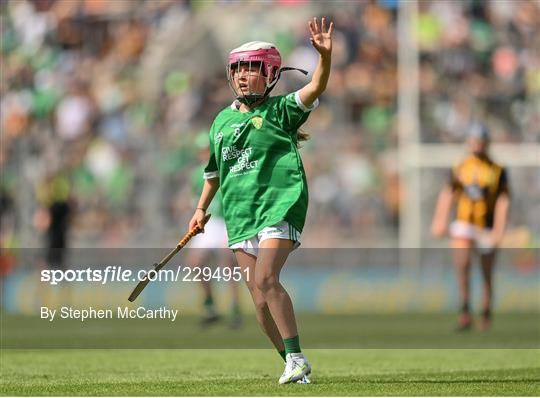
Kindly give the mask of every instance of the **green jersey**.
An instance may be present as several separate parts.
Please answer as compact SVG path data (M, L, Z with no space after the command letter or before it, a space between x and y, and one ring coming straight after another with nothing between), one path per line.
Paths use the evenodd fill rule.
M298 93L293 93L286 96L271 97L252 111L243 113L238 110L236 102L218 114L210 130L210 156L203 178L219 178L223 212L230 245L251 238L264 228L275 224L283 220L287 221L299 231L303 231L308 204L308 192L305 172L297 147L297 130L306 121L309 114L317 105L317 100L309 109L301 103Z

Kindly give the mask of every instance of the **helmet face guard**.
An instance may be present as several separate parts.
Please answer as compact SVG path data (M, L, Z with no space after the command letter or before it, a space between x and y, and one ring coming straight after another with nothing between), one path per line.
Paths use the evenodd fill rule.
M234 64L229 65L227 69L227 76L229 85L235 96L238 100L247 104L253 103L265 97L268 86L268 77L264 70L262 63L258 61L239 61ZM244 86L240 86L240 78L236 78L235 75L245 73L246 77ZM260 82L264 82L264 91L255 91L257 87L261 86ZM253 85L253 80L252 75L256 75L257 79ZM244 72L240 71L242 67L246 67L248 71Z
M235 96L239 101L247 104L251 104L267 96L280 78L281 57L276 47L272 43L256 42L249 42L234 50L229 54L227 68L227 80ZM244 65L248 67L247 83L247 87L240 87L237 80L235 83L235 74L240 72L240 67ZM257 74L257 78L264 81L264 91L260 92L254 91L256 87L251 87L251 78L250 74ZM259 82L257 79L257 87ZM258 72L255 71L258 67Z

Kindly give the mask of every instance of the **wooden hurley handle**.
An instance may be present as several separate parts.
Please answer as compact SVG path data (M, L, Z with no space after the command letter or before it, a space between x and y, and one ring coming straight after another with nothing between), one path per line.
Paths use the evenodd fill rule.
M197 225L183 237L175 248L159 263L154 265L154 271L158 271L164 267L173 256L185 246L192 237L202 232L202 228ZM148 284L150 281L147 273L142 281L140 281L131 294L128 299L131 303L135 300ZM211 216L211 214L207 214L203 220L203 226L207 223Z
M196 225L193 229L186 234L179 242L177 246L178 247L182 247L186 245L192 237L202 232L202 228L198 225ZM207 214L203 220L203 227L207 223L211 216L211 214Z

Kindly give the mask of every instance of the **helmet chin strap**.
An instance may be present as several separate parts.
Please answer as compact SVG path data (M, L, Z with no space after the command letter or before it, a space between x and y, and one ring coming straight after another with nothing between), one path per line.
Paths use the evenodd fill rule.
M280 74L284 71L290 71L295 70L300 72L307 76L308 74L309 73L305 70L299 68L289 67L282 67L280 70Z
M236 98L239 102L244 104L250 106L254 104L262 99L263 99L267 96L264 94L249 94L247 95L241 96L237 96L237 98Z
M299 68L289 67L281 67L278 72L275 80L268 86L263 96L267 96L275 86L277 83L280 77L282 72L291 71L297 71L307 76L308 72L305 70Z
M282 72L291 71L298 71L306 75L309 73L307 71L302 69L291 67L282 67L278 72L276 79L269 85L266 92L265 93L267 96L277 83L280 77Z

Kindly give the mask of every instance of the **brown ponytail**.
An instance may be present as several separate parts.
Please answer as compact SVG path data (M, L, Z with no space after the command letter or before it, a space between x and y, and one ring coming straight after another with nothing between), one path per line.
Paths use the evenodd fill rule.
M303 130L299 128L297 131L297 147L299 148L303 147L300 144L300 142L309 140L310 139L310 135L306 132Z

